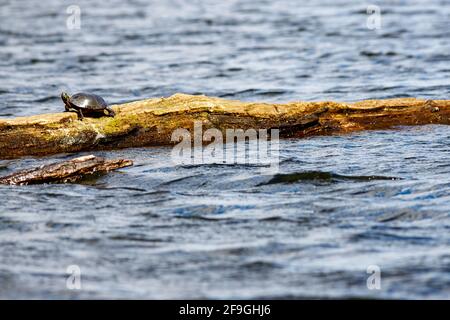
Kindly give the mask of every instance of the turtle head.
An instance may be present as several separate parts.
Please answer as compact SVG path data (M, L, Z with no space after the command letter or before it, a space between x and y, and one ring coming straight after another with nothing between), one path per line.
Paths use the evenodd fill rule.
M69 94L65 92L62 92L61 94L61 98L66 105L69 102L70 98Z

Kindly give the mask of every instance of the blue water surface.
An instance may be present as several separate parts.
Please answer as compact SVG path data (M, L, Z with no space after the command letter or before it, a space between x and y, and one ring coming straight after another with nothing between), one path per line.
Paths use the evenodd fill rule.
M390 298L413 299L450 298L450 127L433 125L332 136L281 140L279 173L263 174L259 165L229 164L180 165L170 162L170 147L128 149L94 154L111 158L123 157L134 160L135 166L76 184L10 187L0 186L0 298L84 299L89 298ZM81 11L81 29L67 29L67 9L74 1L45 0L41 1L3 0L0 6L0 117L15 117L63 110L59 92L93 91L113 103L184 92L251 101L333 100L348 101L375 98L414 97L429 99L450 99L450 6L447 0L380 1L320 0L312 1L264 0L76 1ZM67 154L46 157L0 161L0 174L76 156ZM81 291L67 288L67 267L74 265L81 269ZM367 26L369 5L377 5L381 11L381 28L373 30ZM381 289L371 291L366 284L374 265L381 271Z

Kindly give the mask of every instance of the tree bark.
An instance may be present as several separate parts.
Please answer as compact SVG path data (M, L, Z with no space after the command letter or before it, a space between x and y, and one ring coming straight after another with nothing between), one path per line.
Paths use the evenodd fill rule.
M19 171L4 177L0 177L0 184L15 185L23 185L49 183L61 183L74 182L87 177L97 174L102 174L114 170L132 165L133 161L123 159L109 160L91 155L77 158L43 166L36 168Z
M184 128L193 131L194 121L202 121L203 129L216 128L225 133L225 129L280 129L280 137L304 137L314 135L340 134L363 130L392 128L396 126L434 124L450 124L450 100L422 100L411 98L380 100L367 100L355 103L323 102L294 102L282 104L275 104L229 100L211 97L176 94L170 97L150 99L112 106L116 114L116 118L86 118L81 122L74 113L59 113L0 120L0 158L5 159L33 155L46 155L67 152L72 152L174 144L178 142L171 140L172 132L176 129Z

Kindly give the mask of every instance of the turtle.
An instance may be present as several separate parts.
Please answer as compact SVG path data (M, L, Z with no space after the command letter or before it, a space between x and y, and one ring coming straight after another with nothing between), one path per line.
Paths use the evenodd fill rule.
M61 92L61 98L65 105L65 112L77 112L79 120L83 120L84 116L97 117L105 116L114 117L115 113L108 105L103 98L97 95L90 93L82 93L84 92L77 93L71 96L65 92Z

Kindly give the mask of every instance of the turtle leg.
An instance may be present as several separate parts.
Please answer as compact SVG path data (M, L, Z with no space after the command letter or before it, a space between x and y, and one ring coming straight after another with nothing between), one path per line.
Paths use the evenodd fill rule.
M110 117L114 117L116 114L115 113L111 108L107 107L106 109L108 112L108 116Z
M84 118L82 110L79 109L77 110L78 118L80 121L83 121Z
M73 108L67 105L65 105L65 112L73 112L77 113L79 119L82 120L84 119L82 118L84 118L81 110Z

